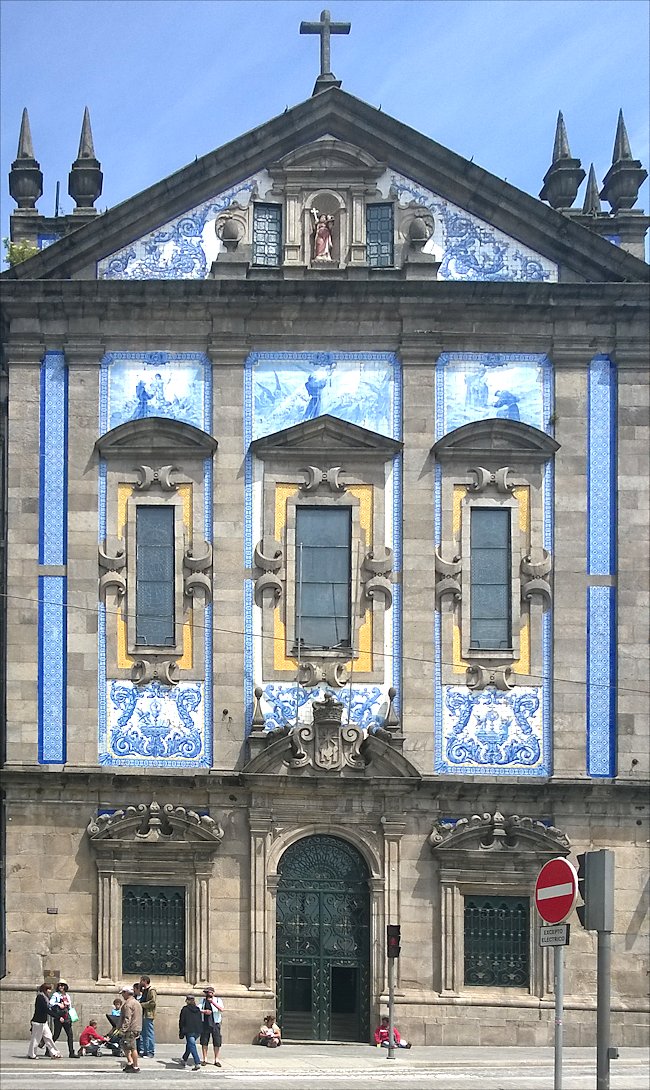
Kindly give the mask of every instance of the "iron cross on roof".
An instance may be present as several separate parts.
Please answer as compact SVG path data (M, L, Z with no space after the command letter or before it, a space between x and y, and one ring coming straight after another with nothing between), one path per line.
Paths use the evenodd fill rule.
M331 15L329 10L321 11L320 22L300 22L300 34L318 34L320 38L320 74L314 89L314 94L328 86L335 84L340 87L340 82L336 81L331 71L330 46L330 40L331 34L350 34L351 23L339 23L331 21Z

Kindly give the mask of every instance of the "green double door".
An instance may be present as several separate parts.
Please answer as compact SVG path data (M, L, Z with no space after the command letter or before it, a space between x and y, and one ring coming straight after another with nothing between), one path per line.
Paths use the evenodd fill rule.
M369 961L370 945L368 869L361 855L347 842L331 836L319 835L300 840L289 848L281 860L277 896L277 966L278 1014L284 1038L296 1040L368 1041L369 1033Z

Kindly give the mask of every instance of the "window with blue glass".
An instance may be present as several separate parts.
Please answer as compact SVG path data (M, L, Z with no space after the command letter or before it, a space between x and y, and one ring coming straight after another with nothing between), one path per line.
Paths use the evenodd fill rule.
M511 513L509 508L475 507L471 510L470 533L470 568L471 576L470 599L470 648L484 650L507 650L512 648L512 577L511 554Z
M470 986L528 988L530 976L530 929L529 924L530 906L528 897L498 897L466 896L464 900L464 984Z
M276 267L281 264L282 250L282 210L280 204L266 204L256 203L253 208L253 264L259 266L271 266Z
M174 507L159 505L139 505L136 514L136 644L143 646L167 647L175 644L175 609L174 605L175 585L175 512Z
M393 205L389 203L367 204L366 213L366 249L368 266L376 267L391 267L394 263L394 222Z
M302 649L323 650L350 649L351 643L351 509L347 508L299 506L296 510L296 642Z

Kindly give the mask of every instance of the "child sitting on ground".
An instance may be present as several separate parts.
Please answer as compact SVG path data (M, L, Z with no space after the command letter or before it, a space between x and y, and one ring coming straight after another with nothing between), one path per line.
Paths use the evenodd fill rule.
M279 1047L281 1043L281 1032L278 1026L274 1020L274 1015L270 1014L266 1016L258 1034L257 1043L260 1045L273 1048Z
M78 1055L83 1056L87 1055L97 1056L101 1055L100 1048L101 1044L105 1043L107 1039L96 1031L97 1024L96 1020L91 1020L81 1033L79 1039L79 1046Z
M389 1047L389 1016L382 1016L380 1026L377 1027L374 1036L375 1043L377 1047ZM393 1026L393 1033L394 1047L410 1049L412 1045L403 1038L402 1038L396 1026Z

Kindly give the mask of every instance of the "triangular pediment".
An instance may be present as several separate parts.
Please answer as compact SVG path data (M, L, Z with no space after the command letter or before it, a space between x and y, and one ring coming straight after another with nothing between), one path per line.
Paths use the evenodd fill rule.
M438 461L473 458L488 461L496 456L500 460L506 456L512 460L540 462L548 461L559 450L560 444L551 436L530 425L517 421L499 418L491 418L468 423L448 433L436 442L432 448L432 452Z
M496 232L494 245L497 251L503 237L512 240L513 258L519 271L509 268L503 275L490 273L489 262L480 262L470 279L545 280L544 261L551 262L559 279L597 282L646 281L650 271L645 263L522 191L414 130L338 88L328 89L199 159L56 242L2 274L5 279L93 278L99 263L219 194L236 190L245 179L253 179L290 155L310 154L321 137L338 141L346 148L356 147L361 162L369 157L384 164L400 179L409 179L436 196L442 215L456 216L455 207L484 224ZM526 271L531 259L534 267Z
M100 455L105 458L124 456L156 458L163 458L169 455L180 458L204 458L212 456L217 447L217 441L205 432L187 423L163 417L150 417L140 420L128 421L112 429L97 440L95 446Z
M317 455L330 454L336 458L370 455L385 460L391 458L403 448L401 442L359 426L329 415L323 415L252 441L250 448L255 455L262 459L280 455Z

